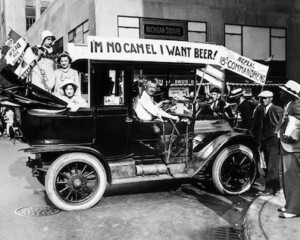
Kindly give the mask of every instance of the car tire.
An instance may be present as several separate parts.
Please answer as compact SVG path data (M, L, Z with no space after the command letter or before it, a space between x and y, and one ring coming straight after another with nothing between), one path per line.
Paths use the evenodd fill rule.
M252 150L248 147L244 145L239 144L235 144L224 148L217 156L213 164L212 171L212 177L214 185L219 192L223 194L237 195L248 191L255 180L257 172L257 164Z
M51 202L58 208L65 211L84 210L92 207L100 200L104 193L107 182L107 176L104 168L101 162L95 157L91 155L83 153L68 153L70 154L65 154L59 157L52 163L47 172L45 184L46 192Z

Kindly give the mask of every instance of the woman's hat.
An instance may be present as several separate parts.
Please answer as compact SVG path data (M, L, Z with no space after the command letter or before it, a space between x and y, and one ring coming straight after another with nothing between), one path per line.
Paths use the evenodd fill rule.
M257 96L259 97L266 98L273 97L273 93L271 91L265 90L267 91L263 91Z
M239 97L243 95L244 95L244 90L242 88L238 88L233 90L230 92L230 94L229 98L234 98Z
M72 58L70 56L68 52L64 51L63 53L59 54L59 55L56 60L57 64L61 65L60 64L61 58L64 57L68 57L69 61L70 64L72 62Z
M279 86L279 88L280 88L291 95L292 95L297 98L299 99L300 98L299 93L300 95L300 84L294 81L294 80L290 80L283 86Z
M56 38L55 37L49 30L44 30L41 34L41 46L44 42L44 41L47 37L51 37L54 42Z
M77 83L76 83L72 80L66 80L66 81L62 83L61 88L62 89L64 89L68 86L66 85L71 85L75 88L75 92L78 87Z

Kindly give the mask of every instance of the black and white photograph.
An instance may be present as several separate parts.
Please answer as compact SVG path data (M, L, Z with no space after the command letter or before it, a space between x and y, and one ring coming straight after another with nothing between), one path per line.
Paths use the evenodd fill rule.
M300 1L264 0L24 0L0 0L0 192L0 240L7 240L211 240L300 240L300 69Z

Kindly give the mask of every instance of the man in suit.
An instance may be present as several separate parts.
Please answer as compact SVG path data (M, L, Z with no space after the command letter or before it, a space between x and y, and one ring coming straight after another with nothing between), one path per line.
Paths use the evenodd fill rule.
M300 146L300 84L290 79L284 86L280 86L281 90L281 99L285 102L284 112L282 120L278 123L279 134L281 145L282 166L283 172L283 188L286 201L286 206L278 209L281 213L278 217L285 218L291 218L300 216Z
M230 97L231 99L235 99L236 100L238 104L237 111L239 114L241 118L241 120L237 125L238 128L242 128L250 130L252 130L253 122L253 113L255 106L256 105L246 99L244 92L245 91L241 88L237 88L232 91Z
M272 103L273 97L273 93L270 91L263 91L257 96L261 98L262 104L258 107L254 113L254 122L252 131L257 141L258 145L263 153L264 154L267 167L266 172L266 178L265 191L260 193L260 195L275 195L280 188L279 173L279 144L279 140L277 137L277 126L279 121L282 117L283 111L281 107L277 106Z

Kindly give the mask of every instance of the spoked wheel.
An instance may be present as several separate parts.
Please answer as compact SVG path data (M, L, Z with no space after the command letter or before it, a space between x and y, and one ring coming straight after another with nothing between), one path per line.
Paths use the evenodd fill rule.
M237 144L225 148L218 154L213 165L212 173L212 177L214 184L218 191L224 194L228 194L235 195L240 194L249 190L256 177L257 171L256 161L253 154L252 150L243 145Z
M47 172L45 186L47 194L49 198L55 206L63 210L69 211L76 210L82 210L87 209L95 205L102 197L106 187L107 179L105 170L100 161L94 157L90 155L82 153L71 153L63 155L53 162Z

